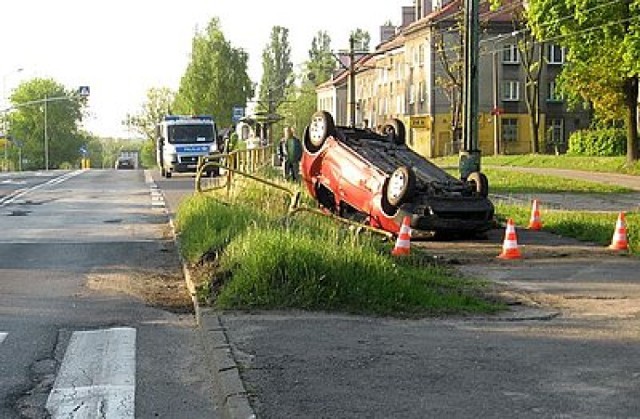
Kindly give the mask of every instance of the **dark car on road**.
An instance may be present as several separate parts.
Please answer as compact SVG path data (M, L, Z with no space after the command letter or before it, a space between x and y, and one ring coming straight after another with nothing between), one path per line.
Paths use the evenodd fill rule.
M120 170L121 169L135 169L135 164L132 158L126 158L120 157L116 162L115 168Z
M410 216L411 228L425 232L458 233L480 233L492 228L494 220L494 206L488 198L488 181L483 173L473 172L464 180L456 178L411 149L405 143L405 128L401 121L394 119L384 124L382 134L366 129L336 126L330 113L322 111L314 114L304 133L301 171L304 184L309 192L324 209L344 217L354 218L375 227L397 234L405 216Z

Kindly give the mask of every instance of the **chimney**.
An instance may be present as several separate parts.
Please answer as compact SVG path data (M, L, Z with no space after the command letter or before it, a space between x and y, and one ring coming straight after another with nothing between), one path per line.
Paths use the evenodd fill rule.
M432 0L414 0L416 20L422 19L433 11Z
M415 13L415 9L414 6L403 6L402 9L402 22L401 27L405 27L414 22L416 17Z
M385 25L380 27L380 43L383 43L389 40L395 36L396 32L396 27L392 25Z

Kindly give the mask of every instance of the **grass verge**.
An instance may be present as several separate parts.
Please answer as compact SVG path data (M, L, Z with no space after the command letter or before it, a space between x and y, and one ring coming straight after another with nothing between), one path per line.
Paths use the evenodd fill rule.
M541 217L545 230L567 237L572 237L582 241L586 241L603 245L607 245L611 243L615 229L618 213L612 213L546 210L541 210ZM508 218L512 218L516 225L524 226L528 225L531 209L524 206L510 204L496 203L496 212L500 220L504 221ZM627 239L631 253L640 255L640 212L630 212L625 214L627 229Z
M625 193L633 192L629 189L621 186L571 179L555 176L526 173L509 170L508 168L503 169L497 168L484 168L483 170L489 181L490 189L491 193L503 194L512 193ZM449 173L457 177L459 173L457 169L446 169Z
M640 175L640 162L631 165L627 163L626 157L622 156L616 157L605 157L583 156L529 154L525 155L482 156L482 164L490 166L511 166L567 169ZM433 159L433 162L441 166L458 166L459 158L457 155Z
M300 309L337 311L367 314L408 316L446 314L492 313L505 307L490 296L485 283L463 279L448 269L428 263L428 257L416 251L409 257L397 259L390 255L392 244L368 233L357 234L343 225L316 215L302 213L292 218L285 217L288 200L284 193L252 181L241 183L230 197L219 194L196 195L184 201L177 212L176 221L181 250L186 260L197 268L202 284L198 296L210 299L214 307L221 309Z

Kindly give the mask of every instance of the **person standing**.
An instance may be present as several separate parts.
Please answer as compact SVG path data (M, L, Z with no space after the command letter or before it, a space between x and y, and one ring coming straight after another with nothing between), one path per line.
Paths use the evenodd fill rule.
M302 145L300 140L296 137L292 127L288 126L284 128L284 136L280 142L280 152L282 156L283 166L283 175L286 180L297 181L299 180L299 167L302 154Z

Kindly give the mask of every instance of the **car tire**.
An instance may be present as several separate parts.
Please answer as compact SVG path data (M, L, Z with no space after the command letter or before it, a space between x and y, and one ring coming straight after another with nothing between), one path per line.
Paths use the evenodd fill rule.
M172 172L169 170L166 171L166 176L164 176L168 179L172 177Z
M385 197L387 202L394 207L398 207L412 198L415 192L416 178L415 173L408 166L400 166L389 176L385 190Z
M404 125L401 120L396 119L392 119L384 123L383 131L391 140L395 144L400 145L405 144L406 140L406 130Z
M318 111L313 114L310 123L305 130L305 145L310 152L317 152L324 144L324 143L329 136L334 136L336 133L335 123L333 118L329 112L323 111Z
M489 193L489 183L487 178L485 174L480 172L471 172L467 178L467 182L471 183L475 191L478 195L482 197L487 198Z

